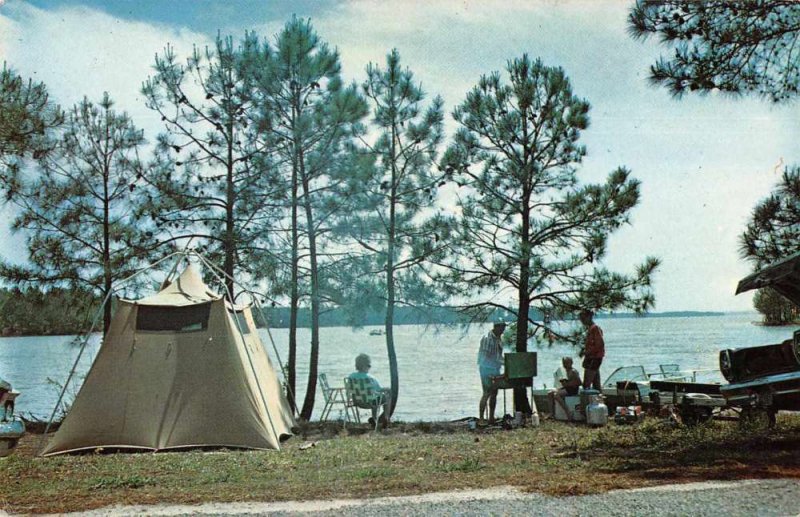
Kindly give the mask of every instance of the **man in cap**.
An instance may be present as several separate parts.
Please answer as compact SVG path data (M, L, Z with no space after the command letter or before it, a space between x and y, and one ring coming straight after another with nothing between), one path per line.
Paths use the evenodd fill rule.
M479 405L479 417L482 421L486 412L487 400L489 405L489 423L493 425L498 390L494 381L494 377L500 376L503 354L501 337L506 327L505 322L501 319L496 319L493 325L493 329L481 339L478 356L478 363L483 393Z

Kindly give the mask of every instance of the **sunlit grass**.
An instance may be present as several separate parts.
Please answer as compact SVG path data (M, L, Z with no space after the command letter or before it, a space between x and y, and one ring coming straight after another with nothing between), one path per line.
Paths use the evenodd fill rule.
M89 509L116 504L196 503L211 501L265 501L371 497L506 485L558 495L594 493L621 488L682 481L800 475L800 418L781 415L777 430L743 429L734 422L715 422L692 428L676 427L652 418L634 426L615 426L596 429L547 421L539 428L469 432L463 424L394 424L388 433L374 433L365 427L332 424L307 426L300 435L286 442L282 451L203 451L121 454L90 454L41 458L32 455L36 437L27 437L16 454L0 461L0 507L11 512L53 512ZM302 449L302 444L315 440L316 446Z

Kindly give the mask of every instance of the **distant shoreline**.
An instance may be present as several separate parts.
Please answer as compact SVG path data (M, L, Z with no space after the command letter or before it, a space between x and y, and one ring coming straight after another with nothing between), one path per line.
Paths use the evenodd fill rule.
M707 317L717 317L736 314L751 314L751 312L743 311L722 312L712 311L666 311L664 312L655 312L638 315L634 313L603 313L597 314L596 319L619 319L652 318ZM423 325L435 325L452 326L467 325L468 321L459 321L454 318L446 318L442 321L426 321L414 320L408 316L397 321L394 326ZM327 328L345 327L350 328L361 328L379 326L383 326L383 321L368 321L358 325L352 325L340 320L338 321L322 321L320 327ZM12 338L19 337L46 336L47 337L72 336L76 333L54 333L49 334L29 333L3 333L2 337ZM271 322L270 329L282 329L289 327L281 321L274 318L268 318ZM311 328L300 317L298 328ZM482 322L475 322L474 325L482 325Z

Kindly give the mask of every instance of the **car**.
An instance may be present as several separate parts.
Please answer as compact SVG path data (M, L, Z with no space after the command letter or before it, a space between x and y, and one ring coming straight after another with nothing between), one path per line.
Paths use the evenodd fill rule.
M800 411L800 330L796 330L791 338L775 344L736 349L728 349L720 351L719 359L720 371L729 384L722 385L720 391L730 406L742 408L744 417L765 414L769 419L770 424L774 424L776 411L781 410ZM800 307L800 253L796 253L753 274L746 277L739 282L736 294L768 286Z

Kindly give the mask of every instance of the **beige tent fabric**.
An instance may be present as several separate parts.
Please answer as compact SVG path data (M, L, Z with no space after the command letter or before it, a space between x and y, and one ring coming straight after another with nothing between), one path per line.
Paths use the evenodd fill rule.
M136 302L139 305L158 306L186 306L208 301L217 300L222 298L219 294L212 292L203 281L199 272L194 266L190 265L171 284L154 295L141 299Z
M236 317L221 298L199 302L211 304L207 329L181 332L163 331L137 331L136 322L140 304L121 301L108 333L76 399L60 428L42 453L50 455L100 447L144 448L154 450L198 446L224 446L279 450L281 437L290 435L295 422L277 375L260 341L249 308L243 312L250 331L242 339ZM171 299L175 305L160 307L167 312L183 305L173 287L182 279L189 279L179 288L195 299L201 298L193 273L183 273L178 281L146 301Z

